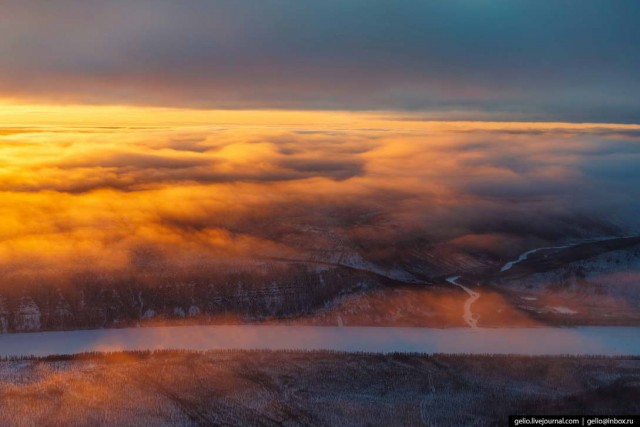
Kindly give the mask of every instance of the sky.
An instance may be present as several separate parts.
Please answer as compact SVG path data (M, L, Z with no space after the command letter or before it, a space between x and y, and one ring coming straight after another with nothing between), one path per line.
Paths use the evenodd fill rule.
M27 104L96 104L201 109L367 110L390 111L441 120L474 120L639 123L640 119L640 4L635 0L604 1L458 0L439 2L404 0L257 0L177 1L161 0L61 1L4 0L0 17L0 101Z

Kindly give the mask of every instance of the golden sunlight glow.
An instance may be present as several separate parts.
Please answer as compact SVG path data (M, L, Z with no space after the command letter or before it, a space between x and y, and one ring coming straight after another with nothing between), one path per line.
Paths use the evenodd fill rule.
M493 212L501 202L484 194L484 184L492 188L509 183L506 193L527 191L532 181L543 188L566 185L578 178L582 153L600 144L595 136L640 129L637 125L568 124L562 123L431 122L413 116L376 112L207 111L105 106L32 106L6 102L0 106L0 217L0 262L6 283L27 276L60 276L88 266L97 270L122 270L131 260L131 253L141 247L152 247L155 252L167 255L176 266L204 258L232 258L289 255L303 251L293 232L281 230L283 223L292 228L320 225L339 232L366 236L373 231L359 226L346 229L330 225L337 206L348 206L359 212L383 213L396 232L409 232L430 225L429 235L445 241L475 234L465 226L466 210ZM536 137L541 131L550 137ZM534 198L530 203L543 203Z
M281 110L205 110L126 106L25 104L15 101L0 99L0 126L77 126L100 127L133 126L236 126L267 127L308 126L338 128L352 128L381 126L388 129L408 130L413 129L463 130L474 129L496 130L501 129L589 129L598 128L639 129L640 125L630 124L535 122L451 121L431 119L429 115L378 111L374 112Z

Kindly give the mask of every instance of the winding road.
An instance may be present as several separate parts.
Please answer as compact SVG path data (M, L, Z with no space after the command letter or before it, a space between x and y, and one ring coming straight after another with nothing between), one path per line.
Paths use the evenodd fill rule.
M478 317L473 315L471 310L471 306L474 302L480 298L480 294L463 285L457 282L460 276L451 276L445 279L448 282L463 289L470 297L465 301L463 318L468 325L472 328L477 328Z
M610 237L592 238L557 246L541 247L529 250L521 254L517 259L507 262L501 267L500 272L503 273L512 269L515 265L527 260L532 255L540 251L564 249L574 248L591 244L596 244L594 245L602 244L613 243L618 245L605 250L612 250L624 247L624 245L631 244L636 244L640 236L628 235L629 236L615 237ZM618 244L622 243L622 247Z
M538 252L548 250L553 250L573 248L579 246L592 243L597 244L601 242L605 242L610 241L614 242L627 241L634 239L638 239L638 236L627 236L614 238L608 237L590 239L563 245L534 248L521 254L515 259L504 264L500 270L500 274L508 271L517 264L527 260L529 256ZM472 328L478 328L477 323L480 316L474 316L471 310L471 305L480 298L480 294L459 283L460 275L446 277L447 282L464 290L470 297L465 301L463 318L468 325Z
M510 270L514 265L526 260L529 256L535 253L544 250L563 249L578 245L577 244L573 244L571 245L558 246L548 247L544 247L533 249L523 253L517 259L508 262L503 265L500 271L503 272Z

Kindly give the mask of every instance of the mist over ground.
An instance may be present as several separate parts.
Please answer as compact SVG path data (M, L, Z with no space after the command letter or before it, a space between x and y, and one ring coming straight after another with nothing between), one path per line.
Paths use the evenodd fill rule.
M359 289L375 289L394 280L404 283L429 282L446 274L490 272L529 248L596 238L624 236L638 232L640 133L638 126L504 123L424 122L415 119L352 114L349 120L326 119L318 113L318 126L308 125L130 126L16 126L3 128L0 143L4 163L0 176L2 195L0 238L0 318L11 319L17 330L32 329L29 322L58 328L77 323L69 320L80 312L94 320L79 323L95 326L111 324L106 319L149 319L162 311L179 318L206 312L231 318L241 313L281 316L308 313L338 296ZM460 302L444 293L426 298L440 303L442 319ZM382 299L406 302L403 294L386 295Z
M141 271L151 262L175 264L215 258L304 257L311 251L356 249L368 260L384 262L398 254L387 250L411 239L451 250L482 251L497 258L512 255L526 245L596 236L629 234L638 228L640 130L610 127L521 128L475 130L470 126L434 127L419 130L371 129L186 128L136 129L64 128L4 129L0 144L4 160L0 181L3 196L1 262L7 277L24 270L48 272L83 269L114 270L131 267Z

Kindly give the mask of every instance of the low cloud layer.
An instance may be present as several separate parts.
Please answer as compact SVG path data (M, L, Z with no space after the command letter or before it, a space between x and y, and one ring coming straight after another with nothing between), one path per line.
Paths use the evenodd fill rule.
M495 125L477 130L473 125L453 124L446 126L433 124L431 128L358 130L231 127L225 130L209 128L122 129L26 128L0 135L0 150L4 162L0 177L1 192L0 261L8 285L13 274L54 275L87 267L108 271L162 262L179 269L215 260L308 257L326 250L326 254L357 253L382 266L413 255L416 247L430 246L445 259L455 252L468 251L503 257L518 251L526 243L553 242L594 235L626 234L638 231L639 177L632 166L640 161L639 141L636 129L614 127L532 128L527 125Z

